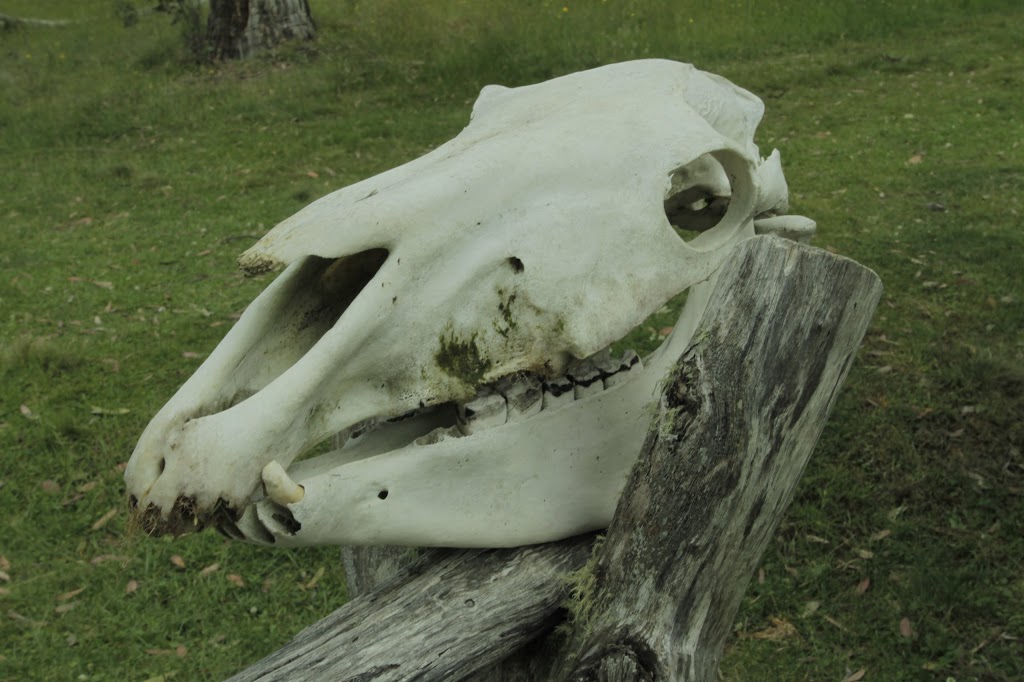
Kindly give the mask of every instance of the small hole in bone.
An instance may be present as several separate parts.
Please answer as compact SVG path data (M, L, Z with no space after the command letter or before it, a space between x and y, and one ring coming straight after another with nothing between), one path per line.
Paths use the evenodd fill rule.
M161 458L158 464L159 472L160 475L164 472L166 464L166 460L163 458Z
M386 490L382 490L378 492L377 497L382 500L386 499L388 496L389 492Z
M525 267L523 263L518 257L513 256L508 258L508 263L512 268L514 272L519 273L524 271Z

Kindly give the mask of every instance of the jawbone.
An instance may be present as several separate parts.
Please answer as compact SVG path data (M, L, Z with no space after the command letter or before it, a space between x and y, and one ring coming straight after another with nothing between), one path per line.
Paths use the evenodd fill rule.
M528 376L513 377L457 406L445 405L374 425L371 420L351 428L348 442L338 450L294 463L286 472L274 462L263 470L267 496L248 506L234 522L225 520L217 527L228 537L284 547L337 544L478 547L507 547L538 543L606 527L610 523L620 494L650 426L658 384L686 348L709 297L715 279L693 286L678 322L664 343L642 362L629 350L617 361L604 354L575 365L567 377L543 382Z

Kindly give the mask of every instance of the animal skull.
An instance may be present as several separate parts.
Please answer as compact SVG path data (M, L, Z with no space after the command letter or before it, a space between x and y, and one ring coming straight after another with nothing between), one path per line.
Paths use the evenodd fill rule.
M714 274L733 245L760 229L793 235L810 234L814 223L785 213L788 194L777 151L763 161L752 139L764 109L760 100L720 77L671 61L647 60L608 66L521 88L484 87L469 124L457 137L415 161L330 194L280 224L239 258L243 270L255 274L281 267L285 270L251 305L218 347L146 428L126 470L127 487L145 528L155 532L181 532L212 523L231 536L283 546L318 544L399 544L449 546L510 546L552 540L607 525L650 422L642 410L654 397L657 384L684 349L707 301ZM692 286L681 320L663 346L642 362L633 352L614 360L606 349L676 294ZM344 447L308 460L296 459L339 431L349 437ZM687 243L671 224L701 231Z

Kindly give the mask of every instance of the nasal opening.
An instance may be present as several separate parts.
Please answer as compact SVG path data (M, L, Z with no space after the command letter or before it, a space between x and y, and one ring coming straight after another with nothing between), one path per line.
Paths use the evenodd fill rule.
M223 411L253 395L283 374L302 358L339 320L346 310L382 267L388 256L386 249L373 249L338 258L307 257L293 265L299 270L285 282L286 289L275 296L276 303L263 322L264 330L254 345L246 351L231 374L231 390L215 411ZM278 285L276 281L270 287Z

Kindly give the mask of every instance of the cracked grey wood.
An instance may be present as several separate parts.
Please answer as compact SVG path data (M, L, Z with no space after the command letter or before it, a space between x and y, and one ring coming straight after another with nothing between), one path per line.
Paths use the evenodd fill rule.
M430 550L420 561L402 569L391 581L353 600L324 619L299 633L291 642L252 667L231 678L232 682L278 680L291 682L341 680L384 682L402 680L455 680L504 658L551 625L565 594L564 576L582 565L589 555L591 536L584 536L561 543L502 550Z
M430 552L382 586L373 588L403 560L397 550L351 550L354 586L363 595L299 635L292 643L232 680L327 679L350 680L496 680L714 681L721 653L746 586L789 502L868 326L882 289L876 274L854 262L808 246L772 237L757 237L741 243L723 267L706 314L687 349L667 377L655 419L597 557L591 615L585 623L571 622L567 636L545 637L558 612L559 579L584 563L591 543L586 537L533 548L484 552ZM465 615L482 611L457 607L470 584L489 588L487 629ZM386 624L370 625L384 608ZM452 659L428 669L434 657ZM509 646L508 631L517 634L516 645ZM514 650L534 638L528 650ZM334 675L321 674L329 664Z
M870 322L882 288L877 275L854 262L808 246L770 237L757 237L742 244L724 268L692 344L674 366L661 397L658 416L629 479L598 559L592 615L565 646L554 679L582 680L601 679L595 673L628 651L641 666L634 673L607 675L607 680L715 681L721 653L747 585L791 498Z

